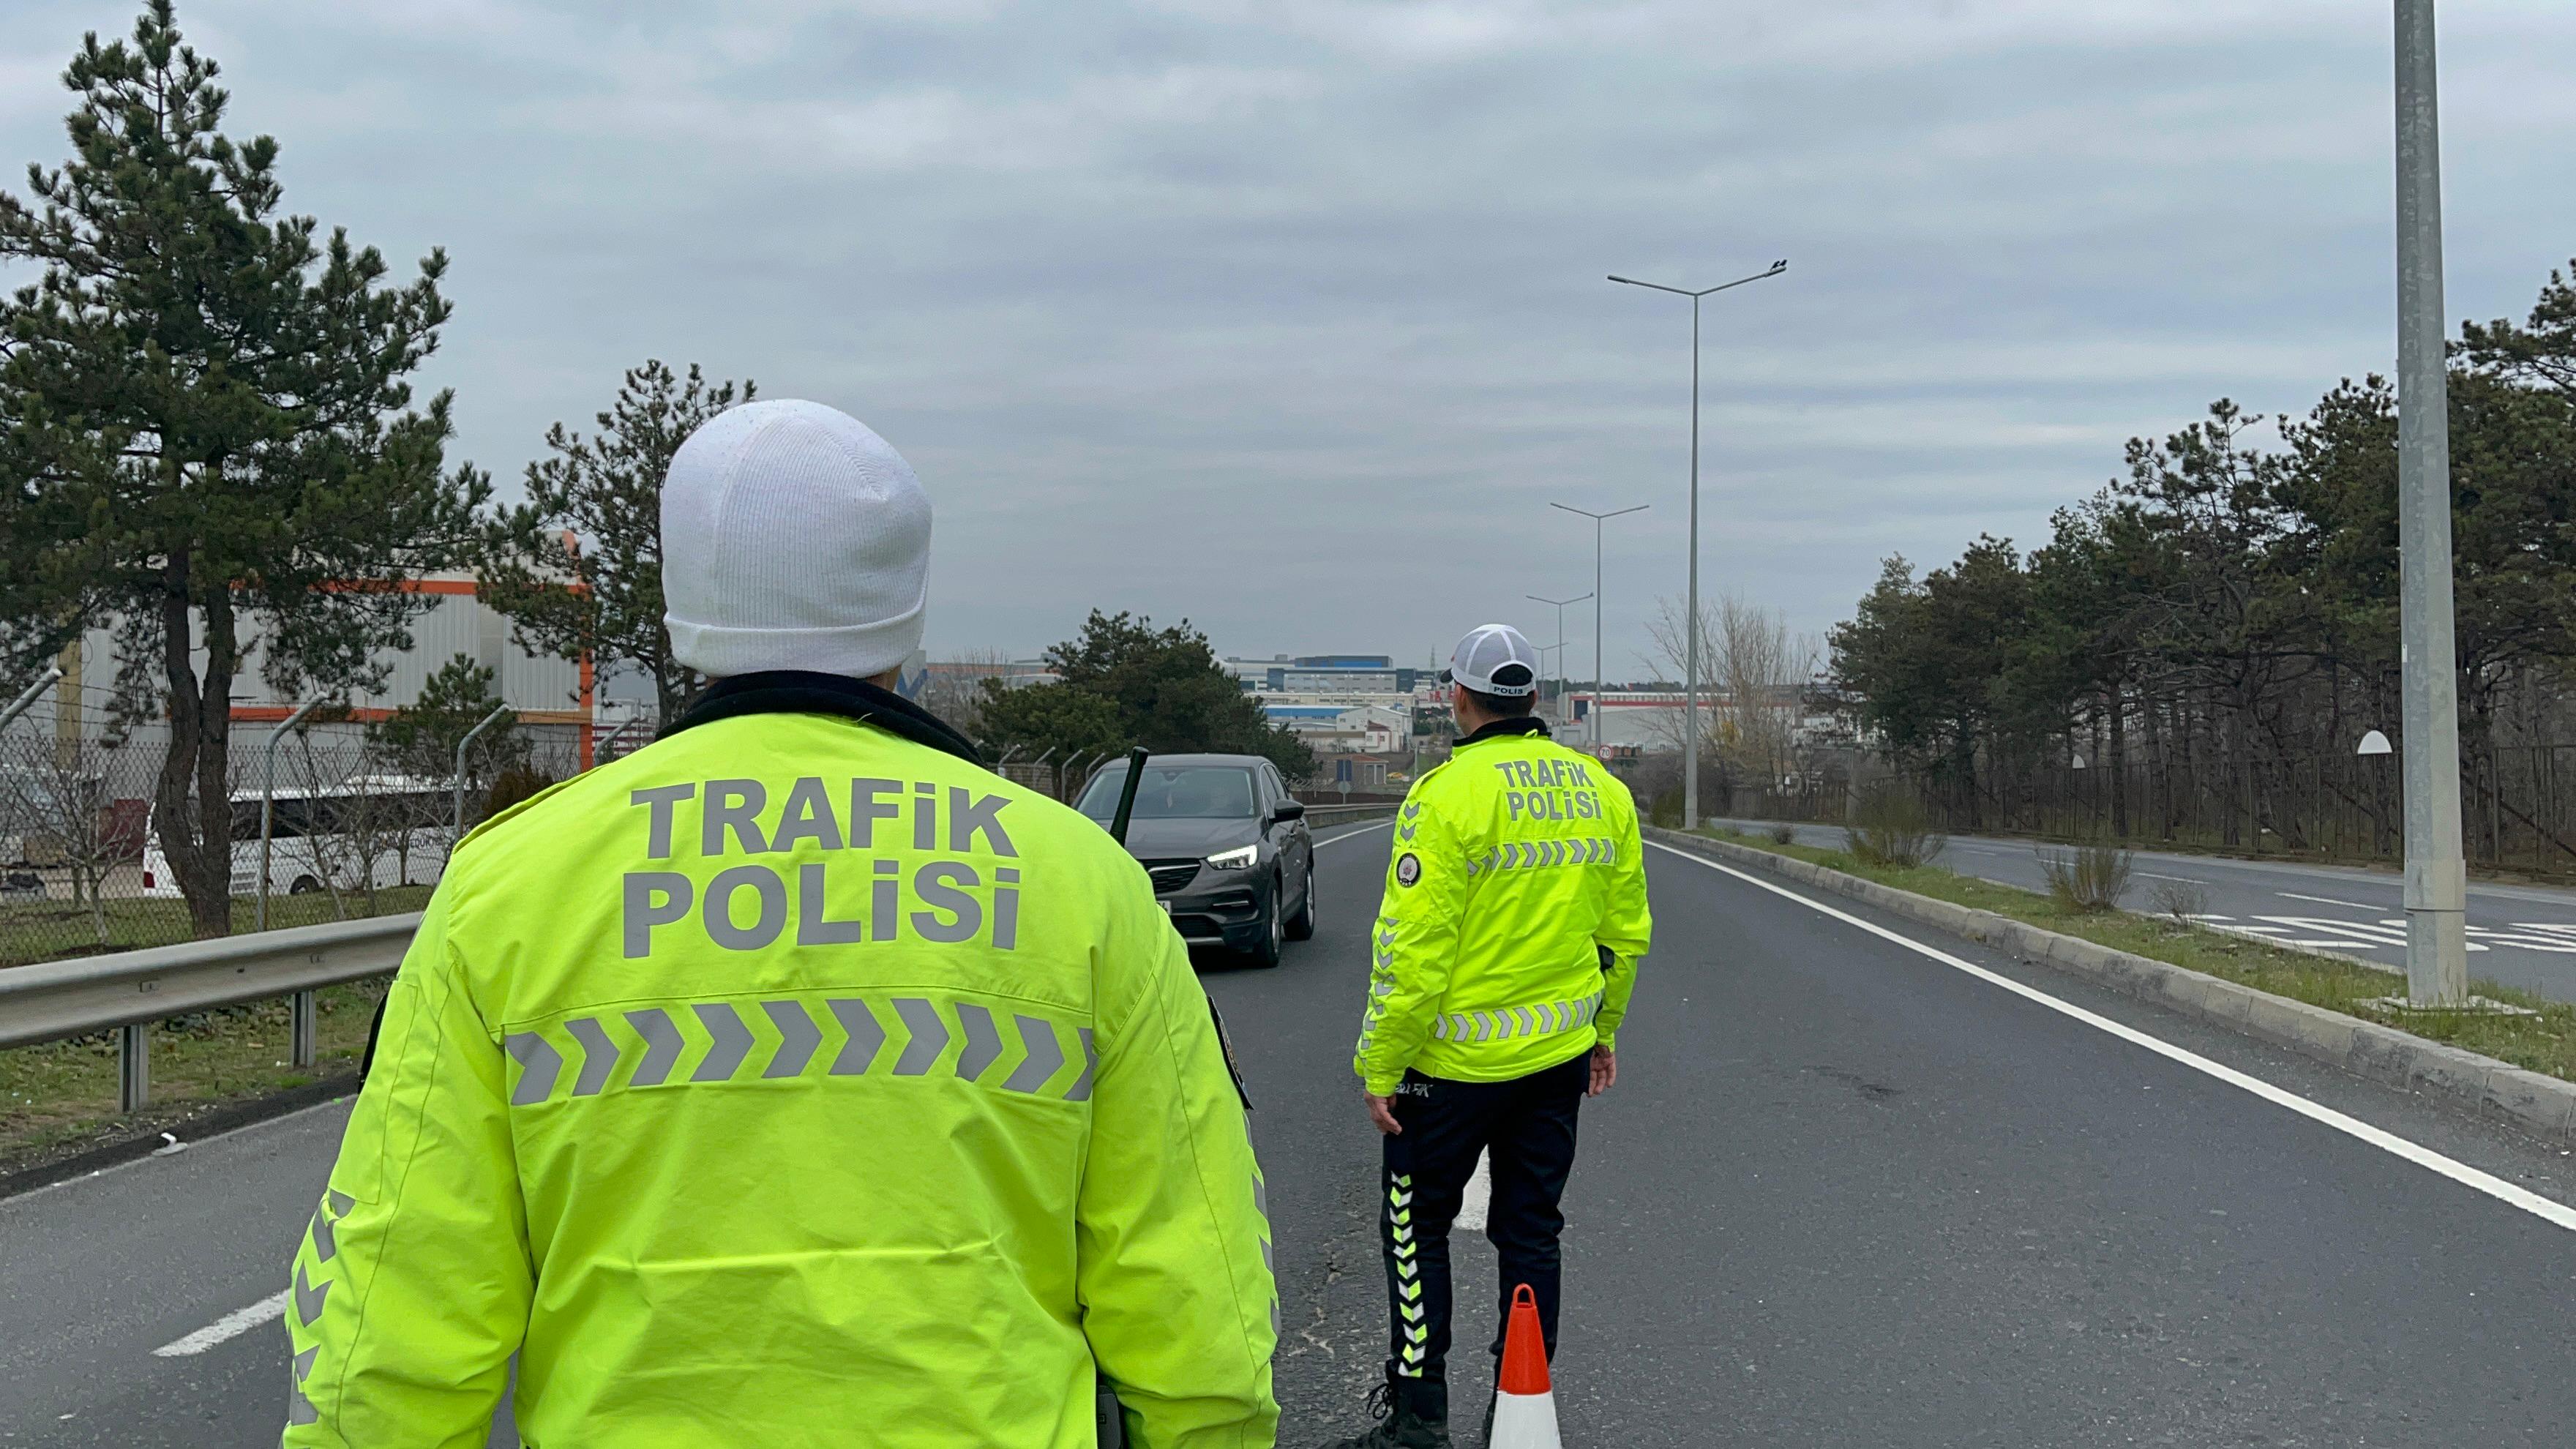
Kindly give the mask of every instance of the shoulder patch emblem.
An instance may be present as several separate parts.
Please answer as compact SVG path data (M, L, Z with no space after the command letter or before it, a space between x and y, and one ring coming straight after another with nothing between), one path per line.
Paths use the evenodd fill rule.
M1395 875L1400 886L1410 887L1417 883L1420 878L1422 869L1418 856L1411 852L1406 852L1397 861Z

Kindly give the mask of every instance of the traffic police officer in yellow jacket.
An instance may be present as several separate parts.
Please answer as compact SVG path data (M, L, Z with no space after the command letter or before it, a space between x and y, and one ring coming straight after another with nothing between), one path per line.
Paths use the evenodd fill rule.
M1489 1237L1497 1252L1505 1312L1515 1284L1533 1289L1550 1355L1558 1340L1560 1196L1574 1158L1579 1102L1616 1081L1616 1037L1651 930L1638 822L1627 788L1596 761L1554 743L1534 715L1538 654L1508 625L1482 625L1459 642L1448 674L1462 735L1450 759L1417 780L1399 811L1382 908L1373 929L1373 974L1355 1061L1369 1115L1384 1135L1381 1219L1392 1323L1386 1387L1372 1397L1384 1420L1340 1449L1437 1449L1448 1444L1445 1363L1452 1319L1448 1233L1481 1153L1490 1163ZM1491 1352L1500 1359L1501 1314Z
M967 742L887 688L920 635L931 511L904 460L857 420L810 402L758 402L723 412L678 449L663 492L664 585L675 658L717 681L653 746L572 779L478 827L457 849L393 986L372 1068L291 1269L289 1449L480 1449L516 1354L515 1417L528 1449L819 1449L823 1446L1089 1448L1097 1373L1123 1397L1129 1442L1150 1448L1272 1445L1275 1300L1258 1167L1209 1005L1140 868L1095 823L979 767Z

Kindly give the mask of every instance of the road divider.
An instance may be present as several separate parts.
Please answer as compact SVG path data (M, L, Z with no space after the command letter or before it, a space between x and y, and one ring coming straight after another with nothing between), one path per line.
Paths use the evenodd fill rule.
M2465 1053L2281 998L2140 957L2131 956L1984 912L1975 912L1752 849L1656 829L1656 837L1678 837L1679 844L1658 838L1647 842L1653 848L1705 868L1715 870L1891 942L1913 952L2251 1094L2570 1231L2576 1231L2576 1208L2540 1195L2334 1109L2022 983L1876 923L1785 888L1726 860L1778 875L1831 877L1858 890L1823 881L1809 882L1919 920L1930 920L1925 907L1985 917L2030 935L2020 938L2023 946L2049 944L2029 939L2042 936L2092 952L2126 957L2140 976L2164 984L2159 973L2171 973L2341 1022L2346 1029L2377 1030L2435 1052L2474 1057ZM2302 1050L2297 1042L2274 1038L2270 1029L2251 1026L2248 1018L2219 1015L2213 1010L2185 1008L2188 1013ZM2072 969L2135 995L2165 1003L2184 1000L2117 984L2111 976L2073 965ZM2016 948L2002 941L1972 935L2032 960L2070 966L2071 958ZM2542 1077L2539 1081L2561 1089L2568 1085ZM2501 1063L2488 1063L2494 1070L2515 1071ZM2384 1071L2362 1071L2360 1075L2384 1077ZM2410 1085L2432 1085L2427 1081L2409 1080ZM2555 1140L2568 1140L2563 1128Z

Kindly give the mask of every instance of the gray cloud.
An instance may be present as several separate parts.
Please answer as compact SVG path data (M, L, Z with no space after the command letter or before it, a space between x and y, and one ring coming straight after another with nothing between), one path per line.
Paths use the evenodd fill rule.
M2302 408L2339 376L2388 367L2392 330L2386 10L2311 0L1880 3L1365 3L553 5L507 0L195 0L181 20L232 77L236 129L280 136L290 202L404 258L447 245L459 310L431 379L459 389L462 454L512 477L553 418L586 419L626 364L654 354L850 408L911 455L940 507L932 643L1029 649L1064 634L1092 604L1195 617L1229 650L1373 649L1418 658L1489 616L1554 628L1522 595L1588 589L1585 528L1545 503L1654 504L1610 534L1612 668L1634 661L1651 597L1682 586L1688 306L1603 282L1607 271L1703 285L1790 255L1793 271L1709 305L1703 581L1781 606L1809 630L1841 617L1889 550L1938 561L1982 530L2033 538L2050 510L2110 476L2126 436L2178 427L2221 393L2260 409ZM2547 266L2576 250L2574 13L2561 4L2492 2L2444 15L2454 313L2520 313ZM82 28L125 29L127 4L19 2L0 18L0 155L58 160L63 97L49 82Z

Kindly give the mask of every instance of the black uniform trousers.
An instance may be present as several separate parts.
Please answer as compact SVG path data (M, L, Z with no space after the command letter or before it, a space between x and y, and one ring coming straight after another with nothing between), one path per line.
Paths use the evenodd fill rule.
M1397 1090L1392 1111L1404 1132L1382 1138L1385 1181L1381 1204L1382 1237L1392 1313L1390 1375L1445 1385L1445 1359L1451 1343L1452 1295L1448 1236L1481 1151L1489 1157L1491 1190L1486 1232L1498 1255L1500 1302L1491 1351L1498 1364L1514 1285L1527 1283L1536 1298L1548 1353L1554 1356L1560 1299L1559 1200L1575 1156L1579 1108L1589 1083L1589 1053L1525 1077L1492 1083L1436 1079L1409 1070Z

